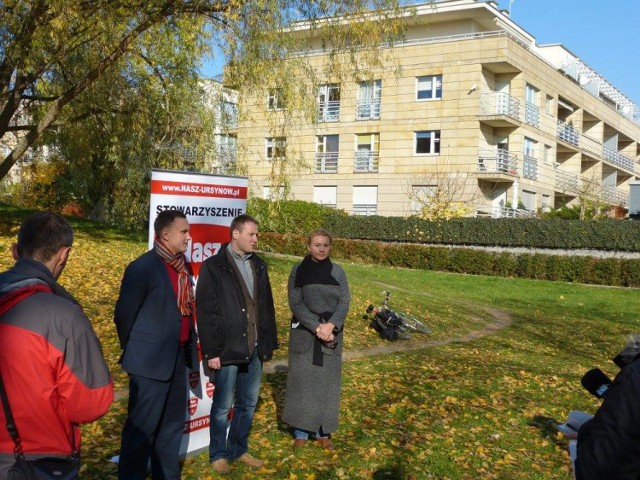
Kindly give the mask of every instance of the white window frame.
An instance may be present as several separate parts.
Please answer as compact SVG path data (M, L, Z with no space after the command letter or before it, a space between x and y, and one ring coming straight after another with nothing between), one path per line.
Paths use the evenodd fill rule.
M356 120L376 120L380 118L381 114L381 99L382 79L375 79L377 80L359 82L358 89L356 111ZM368 112L367 115L363 113Z
M284 109L284 105L282 99L282 89L278 88L269 89L267 99L267 111L279 111Z
M317 98L318 106L318 120L322 122L331 121L339 121L341 94L340 84L335 83L319 85ZM337 99L332 100L332 92L337 92ZM337 106L336 104L331 102L337 102Z
M411 203L411 213L420 213L422 209L430 203L437 193L438 185L411 185L412 194Z
M442 74L436 75L420 76L416 77L416 101L426 101L441 100L443 91L442 78ZM430 85L429 88L421 88L421 83L425 85ZM426 96L428 91L432 92L430 96ZM424 97L420 96L422 92L426 92Z
M537 193L532 191L522 189L522 194L520 199L524 205L526 210L533 211L537 211ZM532 203L532 205L527 205L527 203Z
M414 131L414 155L421 156L432 156L439 155L441 150L440 148L441 138L441 130L423 130L419 131ZM429 134L430 141L429 144L429 152L418 152L418 143L419 137L423 134Z
M267 137L265 140L265 156L267 160L271 160L284 158L286 154L286 137ZM278 155L275 155L280 148L282 154Z
M314 188L314 197L313 202L330 207L335 208L337 207L337 186L333 185L333 186L316 185Z
M368 216L377 214L378 194L378 186L353 186L353 215L364 215Z

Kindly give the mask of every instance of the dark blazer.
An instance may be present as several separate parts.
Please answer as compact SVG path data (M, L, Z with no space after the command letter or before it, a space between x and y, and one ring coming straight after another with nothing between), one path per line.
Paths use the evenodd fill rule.
M578 437L576 467L576 480L640 480L640 359L636 359L619 372L609 390L602 404L592 420L585 423L579 430Z
M119 297L115 308L114 319L123 353L120 360L124 370L131 374L155 380L166 381L172 376L179 347L179 340L182 317L177 306L177 301L165 263L152 249L130 263L123 276ZM195 331L192 324L190 339L187 349L187 367L195 369L198 363L197 358Z
M249 350L247 338L247 308L241 286L233 268L227 257L227 244L222 247L218 253L205 261L201 267L197 285L196 298L197 308L198 330L203 358L207 359L220 357L222 365L245 364L249 362ZM265 262L254 252L252 259L258 282L258 347L261 360L266 361L271 359L274 351L278 346L274 307L271 286Z

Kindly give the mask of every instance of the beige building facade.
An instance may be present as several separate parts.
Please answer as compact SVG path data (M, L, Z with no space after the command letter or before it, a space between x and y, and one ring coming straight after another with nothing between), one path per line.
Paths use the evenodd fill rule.
M243 151L238 161L244 164L254 196L267 197L281 187L272 174L274 161L285 155L303 160L291 178L290 198L328 204L355 214L402 216L417 213L427 204L447 198L467 215L504 216L574 205L587 198L609 205L628 206L629 183L640 178L640 129L637 105L562 45L538 46L534 37L512 21L493 1L449 0L417 6L403 41L380 49L389 54L388 65L371 80L338 82L331 78L317 85L317 122L297 125L294 133L277 134L272 120L282 114L276 88L264 97L246 99L237 134L238 145ZM329 54L320 48L303 53L321 72Z

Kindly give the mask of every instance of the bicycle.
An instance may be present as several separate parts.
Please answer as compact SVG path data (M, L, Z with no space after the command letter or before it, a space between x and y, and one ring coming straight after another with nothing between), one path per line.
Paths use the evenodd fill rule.
M381 305L376 308L372 304L367 307L366 312L363 318L371 320L370 327L374 329L379 333L381 337L391 340L400 339L406 340L410 339L413 333L431 334L432 330L421 321L412 315L404 312L393 310L388 306L391 291L382 291L383 301ZM373 313L373 317L369 316Z

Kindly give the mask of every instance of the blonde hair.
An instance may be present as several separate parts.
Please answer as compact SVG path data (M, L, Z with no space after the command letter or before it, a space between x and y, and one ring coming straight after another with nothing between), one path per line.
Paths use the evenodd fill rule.
M331 233L327 230L322 228L319 228L315 229L308 235L307 240L308 245L310 245L312 240L315 236L321 236L325 237L329 239L329 243L331 246L332 242L332 237Z

